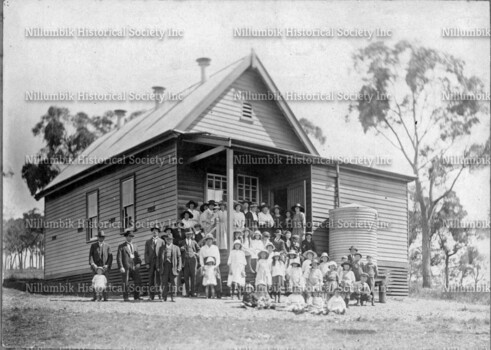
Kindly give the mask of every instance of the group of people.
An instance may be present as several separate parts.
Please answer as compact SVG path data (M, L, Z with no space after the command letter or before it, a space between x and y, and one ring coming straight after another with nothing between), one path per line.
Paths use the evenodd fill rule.
M196 210L197 202L189 201L180 216L180 220L162 229L157 223L150 228L151 235L145 244L143 261L133 240L134 234L130 229L124 232L125 242L118 246L117 263L121 275L124 301L129 300L129 292L133 291L134 300L141 300L141 285L140 268L143 262L148 265L149 279L148 290L149 300L154 300L156 296L165 301L169 296L172 302L183 279L187 297L195 297L201 283L207 298L222 297L222 286L220 249L227 249L229 239L232 245L227 262L228 271L227 284L231 291L231 296L241 299L241 292L245 289L247 272L251 272L248 283L253 282L256 290L265 293L279 303L282 294L288 295L288 301L294 304L322 303L339 313L343 312L351 299L356 299L358 304L371 301L373 306L373 289L378 272L377 267L370 256L366 256L366 263L361 263L362 256L354 246L349 249L350 254L342 257L339 265L324 252L318 257L312 231L306 231L304 207L297 203L287 215L275 204L272 215L265 203L259 207L254 203L243 202L235 205L233 233L229 236L226 229L226 204L211 201L202 205L200 213ZM90 266L95 273L93 281L94 293L93 300L107 300L106 288L109 269L113 260L109 245L104 240L104 232L99 231L98 242L91 246L89 257ZM135 282L132 291L129 284L131 278Z

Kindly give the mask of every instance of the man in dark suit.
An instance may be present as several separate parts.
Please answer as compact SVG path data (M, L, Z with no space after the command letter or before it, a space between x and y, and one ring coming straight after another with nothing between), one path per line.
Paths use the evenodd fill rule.
M135 287L133 295L134 295L134 300L141 300L140 296L141 282L140 273L139 268L140 270L141 259L138 252L138 246L132 242L134 235L128 228L123 235L126 237L126 242L120 244L118 248L117 259L118 267L121 273L123 285L123 293L124 301L129 301L128 295L129 283L129 279L132 278L134 282Z
M196 296L195 290L196 274L197 264L198 260L199 246L196 241L192 237L194 232L190 229L185 230L186 239L180 242L180 246L182 258L183 266L183 276L184 276L186 292L188 297L192 297Z
M89 257L89 263L94 274L98 273L97 272L97 267L102 267L107 280L109 281L109 271L111 267L113 258L109 244L105 243L105 235L103 231L99 231L97 236L98 242L92 244L90 248ZM104 301L107 301L107 291L104 291L103 294ZM96 301L96 294L94 289L94 293L92 301Z
M157 262L158 270L161 274L161 280L163 284L163 300L166 301L169 288L169 284L171 284L171 301L174 302L175 282L176 275L178 276L182 266L180 250L177 246L173 244L173 237L172 233L168 233L165 237L165 244L161 246L157 258Z
M161 284L160 279L160 274L157 270L157 256L161 246L165 244L163 240L159 236L161 231L160 226L157 224L151 228L152 238L146 241L145 248L145 262L148 266L149 270L149 300L154 300L155 293L156 291L160 300L161 294L160 288Z

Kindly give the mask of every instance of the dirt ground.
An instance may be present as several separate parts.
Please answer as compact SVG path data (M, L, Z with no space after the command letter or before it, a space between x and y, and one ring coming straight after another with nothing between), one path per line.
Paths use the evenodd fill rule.
M158 349L218 348L361 349L393 348L406 349L490 349L490 306L457 303L453 301L427 300L411 298L389 298L387 303L374 306L350 307L346 315L317 316L309 314L296 314L286 311L243 309L239 301L226 299L217 300L177 298L175 303L154 301L131 302L125 303L120 299L113 299L107 302L91 302L88 298L52 295L48 296L36 295L3 288L3 346L8 347L86 348L93 349L145 348Z

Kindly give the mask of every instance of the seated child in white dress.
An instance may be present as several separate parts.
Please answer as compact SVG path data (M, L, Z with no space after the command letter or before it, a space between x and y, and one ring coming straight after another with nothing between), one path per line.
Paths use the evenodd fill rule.
M328 312L332 312L338 314L345 314L346 310L346 304L341 294L342 289L338 287L335 291L333 296L328 300L327 305Z
M94 289L96 294L96 298L97 302L102 300L102 296L105 291L107 287L107 281L106 277L103 273L104 271L103 267L97 267L96 271L97 273L93 278L92 282L92 286Z

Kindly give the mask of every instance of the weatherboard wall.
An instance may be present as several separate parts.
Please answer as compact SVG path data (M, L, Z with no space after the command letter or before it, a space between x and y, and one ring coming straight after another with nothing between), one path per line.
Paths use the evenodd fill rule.
M237 98L238 94L245 97L249 97L248 93L257 94L265 94L256 96L264 96L268 91L259 74L254 69L248 69L203 113L188 127L187 131L194 132L202 131L211 132L216 135L230 137L234 139L251 142L261 145L302 152L308 152L295 133L293 128L274 100L259 100L263 97L246 98L243 100L252 104L252 118L242 118L242 100Z
M177 165L167 162L162 166L158 164L130 164L99 172L93 179L77 183L76 187L62 191L61 195L45 197L45 215L47 223L60 221L77 223L86 219L86 194L91 191L98 190L99 214L99 221L107 226L103 228L106 235L106 241L110 246L113 252L113 269L117 267L116 260L117 247L125 240L120 234L120 183L121 179L134 174L135 178L135 194L136 220L142 226L136 230L134 241L143 257L144 249L144 243L150 236L147 224L157 221L164 223L176 217L177 197L176 179L177 175ZM46 228L45 277L49 279L82 274L89 272L89 262L88 258L90 245L86 240L86 230L79 231L76 224L75 227L61 228ZM175 144L160 147L144 153L139 157L166 159L175 157L176 153ZM114 220L114 224L109 227L109 220Z

